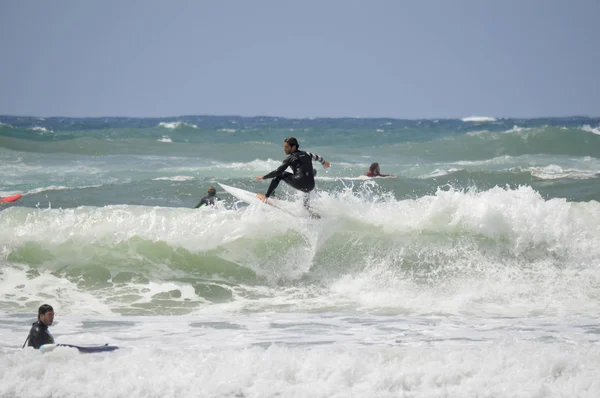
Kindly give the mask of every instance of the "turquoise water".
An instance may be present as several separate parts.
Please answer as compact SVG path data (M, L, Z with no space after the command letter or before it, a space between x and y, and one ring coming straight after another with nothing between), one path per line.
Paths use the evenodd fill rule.
M497 186L531 186L545 198L559 197L574 201L598 200L597 178L600 138L597 119L576 118L474 122L455 120L406 121L390 119L331 119L297 120L267 118L187 117L172 119L48 119L0 117L0 159L5 166L0 193L25 192L25 196L19 205L29 207L55 202L56 207L98 206L114 204L178 207L192 207L208 185L219 181L253 190L263 190L263 185L252 182L254 175L268 172L283 159L282 139L293 134L300 139L301 147L322 154L335 165L329 170L320 170L319 189L330 192L344 188L344 179L361 176L375 160L381 164L382 172L397 175L396 179L377 183L398 199L412 198L435 194L439 187L485 190Z
M0 396L34 396L33 380L58 380L65 374L77 375L37 396L83 396L98 372L109 375L113 388L95 390L90 396L198 396L313 396L596 396L600 386L594 373L599 365L600 251L600 119L576 118L509 120L286 119L195 116L157 119L115 118L84 119L0 117L0 197L22 192L21 200L0 207L0 329L5 337L0 344ZM221 202L214 208L192 209L210 186L219 182L257 192L266 192L267 184L253 179L276 168L284 157L283 138L297 136L302 148L321 155L333 165L327 170L317 164L317 187L310 200L322 219L295 218L266 206L249 206L220 191ZM38 306L45 301L55 306L57 323L51 328L58 343L114 343L126 349L98 356L77 356L67 351L42 356L20 348ZM375 160L392 179L367 179L361 176ZM301 204L298 196L281 184L276 196Z

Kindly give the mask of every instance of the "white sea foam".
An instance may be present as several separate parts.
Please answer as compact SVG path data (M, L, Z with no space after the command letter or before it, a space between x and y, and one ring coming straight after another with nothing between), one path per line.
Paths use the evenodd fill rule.
M600 126L596 128L593 128L589 125L584 125L583 127L582 125L582 130L588 132L590 132L594 134L600 135Z
M0 279L0 300L13 303L13 309L19 309L24 312L31 311L40 302L51 300L61 307L68 308L68 313L82 314L87 313L98 315L110 315L114 314L110 306L97 297L93 293L80 288L74 283L64 278L55 276L48 272L43 272L38 276L34 278L27 274L25 267L21 266L4 267Z
M51 186L35 188L31 190L30 190L26 193L31 195L36 194L43 192L50 191L55 191L72 189L72 188L65 186L61 186L51 185Z
M462 161L446 163L437 163L404 171L405 175L412 175L416 178L426 178L437 177L462 170L515 173L526 172L531 172L535 177L543 179L554 179L567 178L582 179L597 178L600 163L597 158L588 157L578 158L554 156L550 158L546 155L533 155L511 156L504 155L489 159L473 161Z
M249 162L237 162L226 164L220 164L216 167L222 168L240 170L265 171L270 171L281 165L281 161L270 159L264 160L260 159L256 159Z
M453 162L452 164L464 166L487 166L497 164L495 165L509 164L518 161L520 157L515 157L504 155L505 156L500 156L490 159L481 160L473 161L461 161Z
M168 136L167 135L163 135L162 138L156 140L159 142L168 143L172 143L172 139Z
M586 179L595 178L600 175L600 171L596 170L588 170L566 169L557 165L547 165L549 166L541 167L521 168L521 170L525 170L531 172L532 175L538 178L547 180L562 179L566 178L575 179Z
M393 176L385 176L371 177L364 175L361 175L357 176L335 176L337 177L317 176L316 178L317 180L330 181L341 181L345 180L352 181L367 181L374 180L389 179L396 178Z
M188 127L197 128L197 125L178 121L175 122L160 122L158 126L159 127L161 127L169 129L176 129L182 127Z
M492 122L498 120L495 118L491 117L471 116L472 117L467 117L460 119L464 122Z
M31 130L36 131L41 131L43 133L53 133L53 131L45 128L44 127L40 127L36 126L36 127L31 128Z
M200 173L205 176L207 172L214 177L224 177L229 178L236 175L230 173L235 172L239 175L256 177L254 173L265 173L275 169L281 164L282 161L270 159L265 160L261 159L256 159L248 162L213 162L209 164L194 166L184 166L168 167L160 169L162 172L179 173Z
M491 133L487 130L477 130L479 131L475 131L467 132L466 135L469 136L481 136L488 135Z
M479 130L477 131L471 131L466 133L467 136L475 136L484 137L488 139L493 139L495 140L500 138L488 130ZM503 132L507 134L514 133L519 133L525 131L532 130L534 129L520 127L517 125L515 125L510 129Z
M1 318L12 326L4 328L0 357L0 396L121 397L195 397L199 396L290 397L324 397L372 396L389 398L403 396L436 397L442 396L471 397L571 396L595 398L600 387L596 372L600 362L600 350L592 334L586 339L582 320L571 320L572 326L552 320L526 318L465 324L435 317L422 318L321 316L308 314L289 316L275 313L228 316L161 317L86 317L62 316L57 312L57 325L51 328L58 342L76 344L107 342L121 346L120 350L105 354L81 355L69 348L59 348L45 355L31 349L12 348L21 344L27 328L16 323L33 319ZM547 322L554 332L550 334L541 324Z
M79 189L96 188L101 186L103 185L94 185L78 186L72 187L52 185L51 186L35 188L27 191L24 195L31 195L38 194L43 192L52 191L57 191L68 190Z
M196 179L194 178L196 177L188 176L175 176L171 177L160 177L152 179L155 181L188 181Z
M442 169L437 169L431 172L426 175L419 177L425 179L439 177L446 175L463 170L464 169L456 168L450 168L446 170Z
M527 130L527 129L519 127L518 125L514 125L512 129L506 131L507 133L512 132L520 132L526 130Z

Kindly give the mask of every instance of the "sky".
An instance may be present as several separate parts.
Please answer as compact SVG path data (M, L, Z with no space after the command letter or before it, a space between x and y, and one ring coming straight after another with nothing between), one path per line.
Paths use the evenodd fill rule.
M0 0L0 115L91 117L110 116L152 117L190 115L276 116L293 118L324 117L459 118L471 116L511 117L600 116L600 0L369 0L301 0L218 0L105 0L101 1L61 0Z

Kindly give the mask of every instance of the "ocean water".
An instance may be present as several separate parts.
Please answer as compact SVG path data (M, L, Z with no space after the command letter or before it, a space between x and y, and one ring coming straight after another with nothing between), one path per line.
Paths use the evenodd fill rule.
M370 119L300 119L191 116L172 118L45 118L0 116L0 197L22 192L21 200L0 206L0 397L598 397L600 391L600 118L420 120ZM218 189L222 201L214 208L193 209L210 185L226 184L264 194L268 183L253 180L277 167L284 157L283 140L290 135L299 138L301 148L321 155L333 165L325 170L316 162L317 185L310 202L322 219L296 217L267 206L248 206ZM21 347L41 303L51 304L57 313L51 331L58 343L119 345L118 352L84 355L65 347L46 354ZM361 178L373 161L396 178ZM301 205L301 198L281 184L276 196Z

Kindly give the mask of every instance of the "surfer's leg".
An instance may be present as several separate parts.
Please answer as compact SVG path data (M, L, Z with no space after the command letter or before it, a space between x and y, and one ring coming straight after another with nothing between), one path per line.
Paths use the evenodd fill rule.
M310 211L310 193L314 188L314 182L296 179L291 177L289 180L285 180L289 185L302 192L303 199L303 204L306 209Z
M304 194L303 192L303 203L304 207L308 210L310 209L310 194L309 192L305 192Z
M320 215L311 209L310 204L310 190L309 192L305 192L303 195L303 204L305 208L309 213L311 218L316 219L320 219L321 217Z
M309 196L310 192L314 189L314 180L310 180L295 178L295 175L288 176L284 181L294 188L302 192L303 192L303 203L305 208L309 209Z
M293 174L288 172L285 172L273 178L271 182L265 195L266 197L270 197L270 196L275 190L279 184L279 183L282 179L288 183L289 185L288 181Z
M303 193L303 205L309 213L312 218L321 218L318 214L311 210L310 205L310 192L314 189L315 185L313 179L308 180L304 179L298 179L291 173L284 177L284 181L291 186L296 189Z

